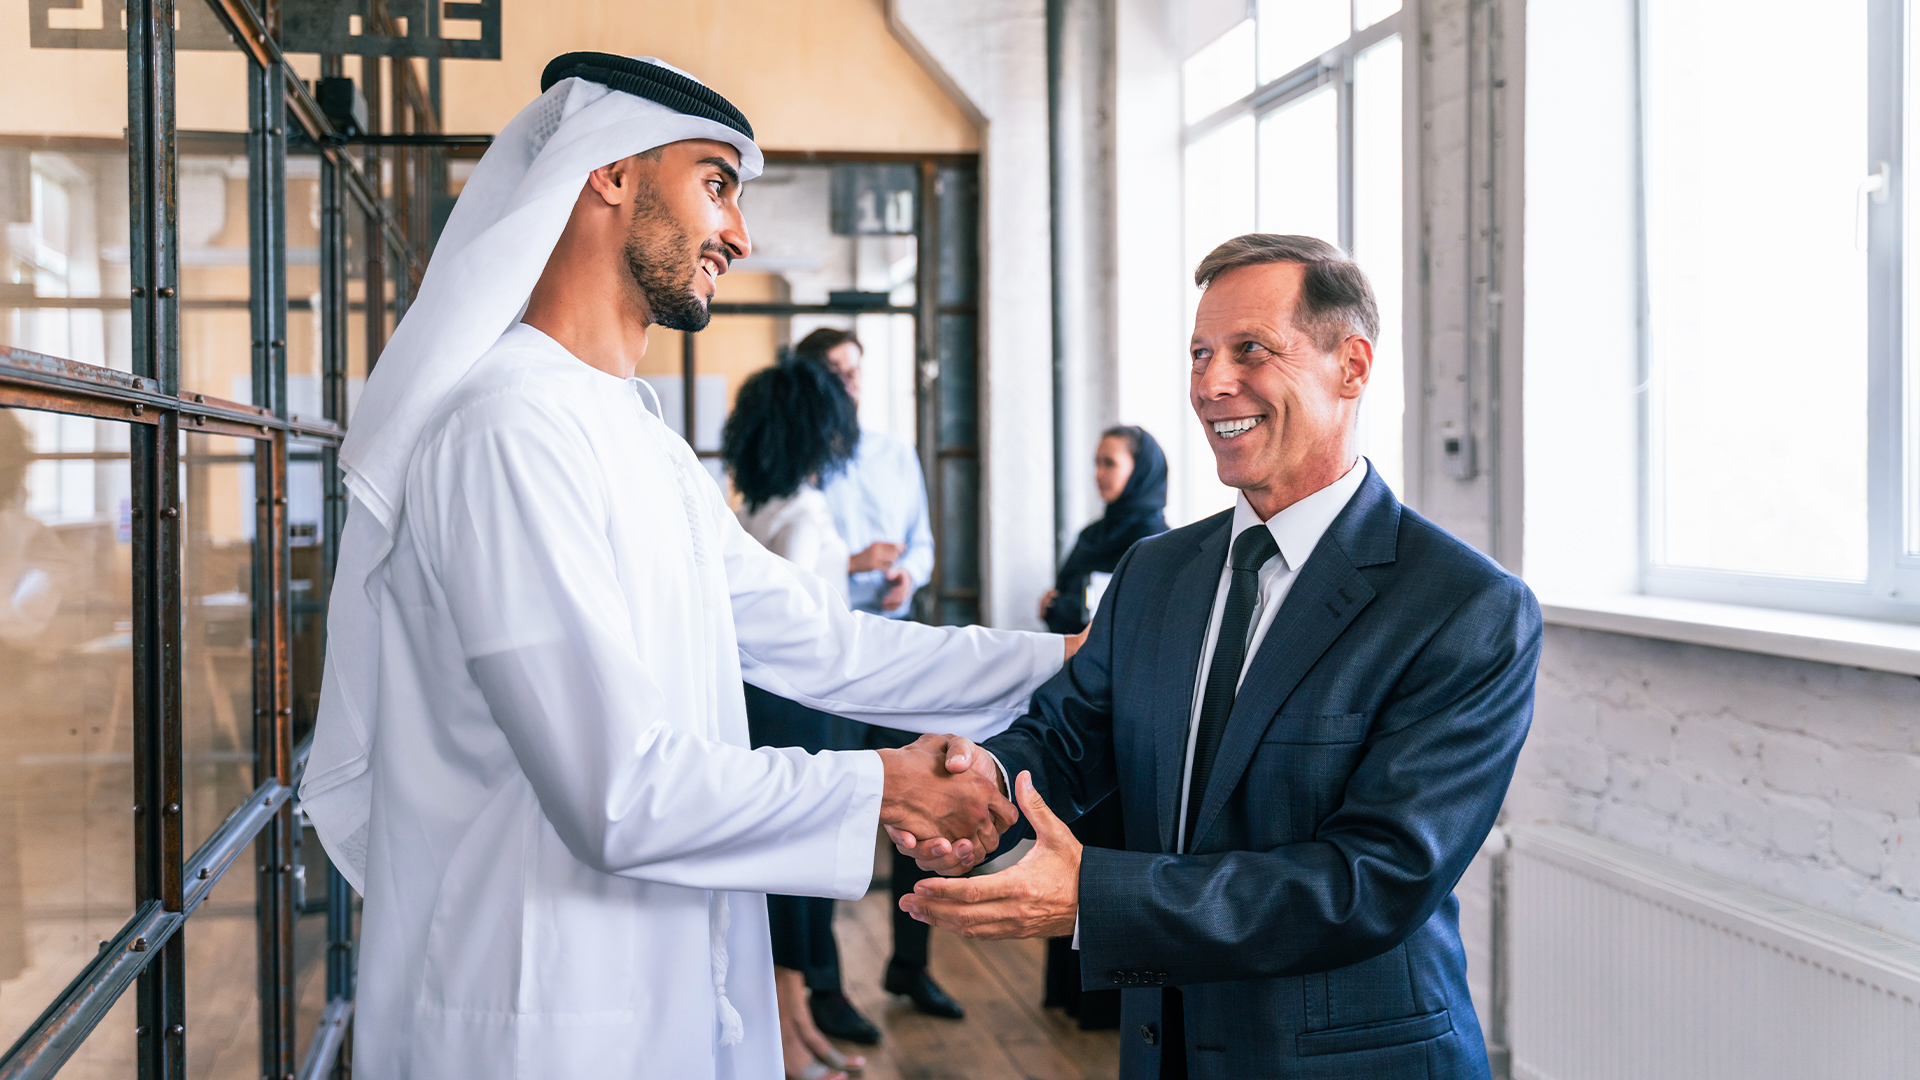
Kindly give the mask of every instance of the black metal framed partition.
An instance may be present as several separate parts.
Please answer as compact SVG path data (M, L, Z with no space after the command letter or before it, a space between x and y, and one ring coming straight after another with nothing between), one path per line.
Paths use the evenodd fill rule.
M893 433L915 444L926 481L936 556L931 579L916 594L915 618L936 624L969 624L980 620L980 452L978 396L978 155L971 154L767 151L768 173L749 187L745 205L756 253L722 279L707 332L677 335L677 366L667 354L654 360L677 401L666 402L678 427L717 471L719 429L739 377L775 360L774 346L790 344L807 327L826 324L853 330L860 322L893 317L910 330L910 343L895 351L863 329L869 372L885 353L907 371L893 391L913 412ZM821 272L820 261L832 262L842 253L861 261L849 245L890 237L908 242L901 263L877 280L857 269ZM831 232L796 227L795 216L831 220ZM792 184L820 201L773 194ZM750 322L764 324L758 334L733 332L731 326ZM795 281L814 295L796 297ZM771 284L740 285L765 276ZM803 252L793 251L796 230Z
M356 390L404 309L448 204L448 147L477 150L486 140L438 134L438 63L415 55L498 55L498 1L454 6L483 25L481 42L437 43L438 18L414 20L412 43L387 4L366 6L359 86L373 105L350 124L315 91L340 89L342 57L322 54L319 83L305 83L282 51L290 28L316 42L344 34L303 6L289 27L276 0L257 10L246 0L109 0L92 28L77 4L30 0L29 68L0 78L25 80L65 71L81 105L34 130L0 132L0 598L0 954L0 1078L77 1075L345 1077L357 898L312 842L294 800L319 693L326 595L345 508L336 461ZM102 88L125 60L124 111ZM180 124L183 101L206 126Z

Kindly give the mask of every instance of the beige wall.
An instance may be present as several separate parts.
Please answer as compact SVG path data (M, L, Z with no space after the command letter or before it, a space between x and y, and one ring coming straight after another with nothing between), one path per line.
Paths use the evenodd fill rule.
M748 116L763 148L794 150L954 152L978 150L979 135L974 123L889 33L882 0L736 0L702 6L662 0L605 0L595 3L544 3L510 0L504 6L502 61L448 61L444 70L446 127L455 132L496 132L538 93L540 74L547 62L564 51L589 50L656 56L695 75L731 100Z

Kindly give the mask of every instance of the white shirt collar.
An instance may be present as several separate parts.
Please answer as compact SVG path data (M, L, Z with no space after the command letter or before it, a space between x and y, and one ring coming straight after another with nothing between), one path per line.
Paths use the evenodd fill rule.
M1299 571L1334 520L1350 501L1367 477L1368 463L1364 457L1359 457L1347 473L1329 485L1286 507L1264 523L1274 537L1282 557L1290 571ZM1229 540L1237 539L1242 531L1262 523L1242 491L1237 497Z

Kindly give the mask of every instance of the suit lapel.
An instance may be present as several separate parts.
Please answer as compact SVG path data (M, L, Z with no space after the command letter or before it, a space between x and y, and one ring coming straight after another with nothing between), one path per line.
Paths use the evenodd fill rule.
M1211 773L1189 851L1207 832L1240 782L1259 743L1277 711L1317 661L1376 594L1357 566L1374 565L1393 560L1400 507L1376 474L1370 474L1358 492L1333 523L1301 569L1247 671L1236 697Z
M1232 513L1221 514L1218 526L1207 533L1175 578L1167 600L1159 636L1161 644L1151 716L1154 727L1157 822L1162 853L1173 851L1181 785L1192 714L1192 700L1200 657L1225 558Z

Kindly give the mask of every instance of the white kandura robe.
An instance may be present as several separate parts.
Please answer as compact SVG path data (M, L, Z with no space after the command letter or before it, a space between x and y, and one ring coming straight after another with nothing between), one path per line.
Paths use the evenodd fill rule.
M849 612L820 581L774 556L746 535L687 445L645 407L636 385L593 369L532 328L516 324L473 368L432 418L410 467L391 557L372 579L382 644L353 1059L359 1074L387 1078L779 1078L781 1065L764 892L857 898L868 886L883 777L876 754L749 750L740 678L825 710L905 727L987 736L1021 714L1032 691L1062 665L1060 638L971 628L935 628ZM708 890L721 890L730 912L725 992L744 1020L744 1042L720 1045Z

